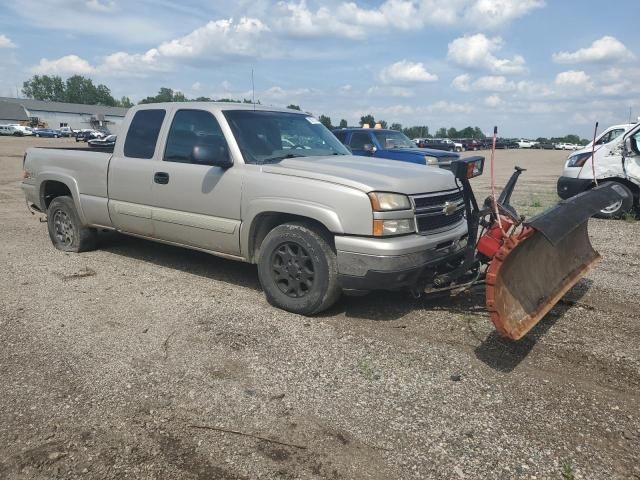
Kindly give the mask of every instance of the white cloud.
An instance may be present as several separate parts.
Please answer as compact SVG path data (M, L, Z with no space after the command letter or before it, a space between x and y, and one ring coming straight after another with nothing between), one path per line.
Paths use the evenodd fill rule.
M272 15L276 28L292 36L301 37L319 37L329 35L353 39L364 39L368 32L384 29L397 29L402 30L419 29L429 25L439 26L466 25L476 28L494 28L508 23L534 10L545 6L544 0L386 0L378 8L364 8L352 1L338 3L332 7L321 6L316 10L309 9L305 0L297 1L279 1Z
M281 1L277 3L273 17L274 28L293 37L322 37L329 35L354 39L364 39L366 30L360 25L367 25L367 16L354 4L348 4L347 8L351 9L355 14L351 22L343 23L334 11L326 7L321 7L315 12L308 9L304 0L297 3Z
M402 97L406 98L413 97L415 94L410 88L394 86L371 86L367 91L368 95L383 97Z
M285 89L279 86L274 86L260 93L260 95L268 99L287 99L293 97L310 96L318 93L316 90L307 88Z
M502 99L497 95L493 95L486 97L484 100L484 104L487 106L494 108L500 106L502 103Z
M503 48L503 40L499 37L488 38L483 34L479 33L474 35L457 38L448 45L448 58L458 65L466 68L487 70L493 73L504 75L525 73L526 69L526 63L524 58L520 55L516 55L510 59L508 58L497 58L493 53Z
M465 104L461 104L453 102L442 101L438 101L426 107L426 111L430 113L468 113L473 110L472 106Z
M204 26L197 29L185 36L161 44L158 49L161 55L168 57L192 58L234 56L254 56L262 52L262 41L261 36L270 30L260 19L243 17L237 22L230 18L209 22Z
M615 38L611 36L605 36L592 43L590 47L580 49L574 52L564 52L554 53L552 57L554 62L564 64L584 63L595 62L606 62L633 59L634 55L625 45Z
M383 83L416 83L436 81L438 79L437 75L428 72L425 68L423 62L411 62L406 60L402 60L385 67L380 73L380 78Z
M89 9L98 12L109 12L113 11L117 9L117 4L113 1L107 1L103 2L100 0L87 0L84 5Z
M473 82L472 89L480 91L501 92L514 91L517 87L514 81L509 81L503 76L484 76L479 78Z
M65 75L70 75L77 74L84 75L94 73L95 69L88 61L76 55L68 55L60 58L51 60L44 58L40 60L39 64L31 68L33 73L38 74Z
M499 92L506 92L515 91L518 87L516 83L503 76L496 76L492 75L480 77L474 81L471 80L471 76L467 74L456 76L452 82L452 86L458 90L463 92L476 91Z
M561 87L566 87L573 88L577 87L586 88L591 88L592 86L591 77L583 71L574 71L572 70L559 73L555 79L555 84Z
M469 74L463 74L454 78L452 82L452 86L458 90L464 92L470 91L471 87L470 82L471 78Z
M4 49L15 48L16 46L6 35L2 34L0 34L0 49Z
M470 21L481 19L483 24L495 27L502 25L527 14L531 11L545 6L544 0L477 0L465 13L465 17ZM454 2L448 2L454 9L455 7Z

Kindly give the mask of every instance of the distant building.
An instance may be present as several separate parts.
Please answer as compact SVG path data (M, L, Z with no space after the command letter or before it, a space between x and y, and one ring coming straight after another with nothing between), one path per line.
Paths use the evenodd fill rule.
M13 103L0 101L0 125L4 125L8 124L29 122L29 117L25 110L21 105Z
M102 127L116 133L126 114L128 108L66 103L7 97L0 97L0 124L15 123L21 123L44 124L49 128L69 127L73 129L94 128Z

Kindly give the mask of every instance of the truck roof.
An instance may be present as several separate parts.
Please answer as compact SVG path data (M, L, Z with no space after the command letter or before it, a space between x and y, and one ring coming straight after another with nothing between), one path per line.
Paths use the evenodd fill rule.
M211 110L217 110L221 111L228 110L245 110L268 111L294 113L308 115L310 115L306 113L298 110L265 105L244 103L226 102L194 102L174 102L156 103L140 104L133 107L137 110L163 108L195 108Z

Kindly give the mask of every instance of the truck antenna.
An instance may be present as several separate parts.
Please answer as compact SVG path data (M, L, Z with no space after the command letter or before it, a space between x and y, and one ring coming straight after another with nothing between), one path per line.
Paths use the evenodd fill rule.
M597 186L598 184L595 171L595 162L594 158L595 152L595 145L598 126L598 122L596 120L594 131L594 133L592 145L592 153L591 158L592 172L595 185Z

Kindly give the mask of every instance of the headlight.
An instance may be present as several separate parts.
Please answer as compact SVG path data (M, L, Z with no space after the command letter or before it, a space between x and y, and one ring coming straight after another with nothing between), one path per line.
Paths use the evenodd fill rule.
M424 158L425 160L426 165L431 166L437 166L438 164L439 163L437 158L435 157L426 155Z
M586 162L586 161L590 159L592 154L591 152L582 153L570 156L568 160L567 167L582 167Z
M414 223L412 219L388 219L384 220L378 219L373 219L373 235L377 236L400 235L414 232Z
M383 211L403 210L412 208L408 197L406 195L383 192L372 192L368 194L373 210L378 212Z

